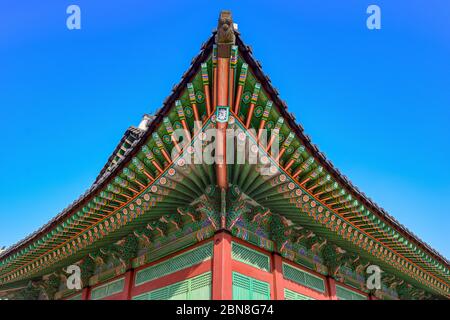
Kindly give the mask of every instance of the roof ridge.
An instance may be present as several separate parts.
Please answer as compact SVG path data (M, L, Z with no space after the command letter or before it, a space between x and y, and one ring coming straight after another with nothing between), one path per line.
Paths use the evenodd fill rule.
M282 100L278 91L272 84L270 78L265 74L259 61L253 57L253 51L251 46L245 44L239 32L235 32L236 40L236 44L240 48L239 53L244 56L247 63L251 64L252 70L261 81L265 91L273 97L279 108L281 114L288 122L308 149L314 152L312 152L328 170L340 180L344 187L357 195L367 206L373 210L375 214L409 237L426 251L440 261L450 270L450 263L447 259L403 225L358 188L344 175L334 165L331 161L327 159L324 153L320 151L316 144L312 143L311 139L304 131L302 125L296 122L295 115L288 111L286 102ZM46 224L20 241L11 246L4 251L0 253L0 260L16 251L60 221L69 217L73 210L91 196L107 182L109 177L117 172L137 150L150 135L156 123L160 122L165 114L173 104L176 96L180 93L195 70L199 65L201 60L212 51L212 47L216 31L214 30L208 40L202 44L200 52L192 59L190 67L184 73L178 83L174 85L170 94L164 99L162 107L155 112L155 117L146 131L132 126L127 129L122 139L126 136L127 132L140 135L125 152L122 159L113 164L110 170L101 173L105 169L106 165L102 170L92 185L77 199L64 209ZM136 131L140 129L140 134ZM108 162L114 154L108 159Z
M195 71L200 65L204 58L208 56L212 51L212 47L216 31L214 29L210 36L201 46L200 51L191 61L189 68L183 74L179 82L173 86L170 94L164 99L161 107L154 114L155 118L150 124L146 131L142 131L142 134L139 139L134 141L132 146L124 153L124 158L117 162L108 172L94 180L94 182L86 191L49 221L41 227L24 238L10 246L4 251L0 253L0 260L1 260L19 250L28 243L37 238L51 227L63 220L69 218L77 206L79 206L91 196L107 182L109 177L115 173L127 162L127 158L132 156L144 141L148 138L158 122L156 119L162 120L162 115L169 111L176 99L174 97L181 93L188 80L193 76ZM127 130L135 131L137 128L131 125Z
M433 256L439 259L450 270L450 264L449 260L438 252L416 235L398 221L384 209L376 203L356 186L344 175L340 171L330 160L326 158L325 154L319 150L317 145L312 142L310 137L306 134L302 125L296 122L295 115L288 111L286 102L282 100L278 91L273 85L269 77L262 69L261 63L253 56L253 51L252 47L244 42L241 35L237 32L236 37L236 43L240 48L239 53L245 55L245 59L247 63L252 64L252 71L260 73L255 75L261 80L265 90L269 93L271 97L275 97L275 99L282 115L289 123L292 128L297 131L298 136L302 139L306 147L314 151L313 153L322 161L323 165L343 182L343 185L352 191L368 205L368 207L372 208L375 214L403 232L421 246Z

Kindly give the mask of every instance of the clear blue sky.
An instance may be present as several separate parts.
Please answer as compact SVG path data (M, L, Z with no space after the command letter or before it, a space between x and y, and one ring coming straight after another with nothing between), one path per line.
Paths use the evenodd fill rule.
M88 188L128 126L138 124L142 115L158 109L214 27L221 9L231 9L245 41L253 47L255 55L307 132L329 159L363 191L402 223L444 255L450 257L450 223L448 203L450 199L450 37L450 3L440 0L382 1L378 0L266 1L99 1L75 0L2 1L0 13L0 133L2 140L0 167L2 171L0 189L0 246L13 244L38 228L67 206ZM378 4L382 11L382 30L372 32L366 28L366 9L369 4ZM80 5L82 12L82 30L70 31L66 28L66 7L71 4Z

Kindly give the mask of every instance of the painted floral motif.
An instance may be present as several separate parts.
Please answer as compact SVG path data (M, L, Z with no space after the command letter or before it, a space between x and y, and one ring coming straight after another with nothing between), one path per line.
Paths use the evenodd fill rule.
M260 118L262 115L264 111L262 106L257 106L254 111L254 116L258 118Z
M204 96L203 92L199 91L198 90L195 96L197 103L203 103L205 99L205 94Z
M185 107L184 110L185 114L188 118L192 118L193 114L193 110L192 108L188 106L189 107Z
M242 97L242 101L244 104L248 104L250 101L252 97L252 96L251 92L247 91L243 93Z

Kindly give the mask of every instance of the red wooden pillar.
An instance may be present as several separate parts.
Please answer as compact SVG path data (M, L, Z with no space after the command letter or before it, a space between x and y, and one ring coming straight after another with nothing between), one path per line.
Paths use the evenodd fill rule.
M90 298L90 291L91 291L90 287L86 287L82 289L81 298L81 300L89 300Z
M228 185L227 176L226 151L226 135L227 123L217 122L216 139L216 151L215 149L217 183L220 189L227 189ZM218 73L217 84L218 88L217 97L217 106L228 106L229 72L229 58L224 58L218 57ZM224 226L222 224L222 229Z
M336 293L336 283L334 279L333 278L328 276L326 279L327 279L327 287L328 295L330 300L338 300Z
M122 300L131 300L131 291L133 287L134 275L134 274L133 270L130 270L125 273L124 286Z
M218 233L214 237L214 243L212 273L212 300L232 300L232 282L231 239L231 235L223 231Z
M273 256L273 274L274 278L273 283L274 290L273 299L276 300L283 300L285 299L284 294L284 280L282 266L282 257L278 254L274 253Z

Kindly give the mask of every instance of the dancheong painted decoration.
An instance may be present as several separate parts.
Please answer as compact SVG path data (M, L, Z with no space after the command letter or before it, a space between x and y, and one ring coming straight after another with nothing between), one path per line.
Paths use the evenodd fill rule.
M237 30L229 11L222 11L217 29L203 45L189 68L156 113L144 116L139 126L128 129L94 183L81 197L39 230L0 254L0 299L133 299L137 300L172 299L448 299L450 295L450 279L449 262L390 216L362 193L326 159L295 120ZM81 286L70 287L78 274Z

